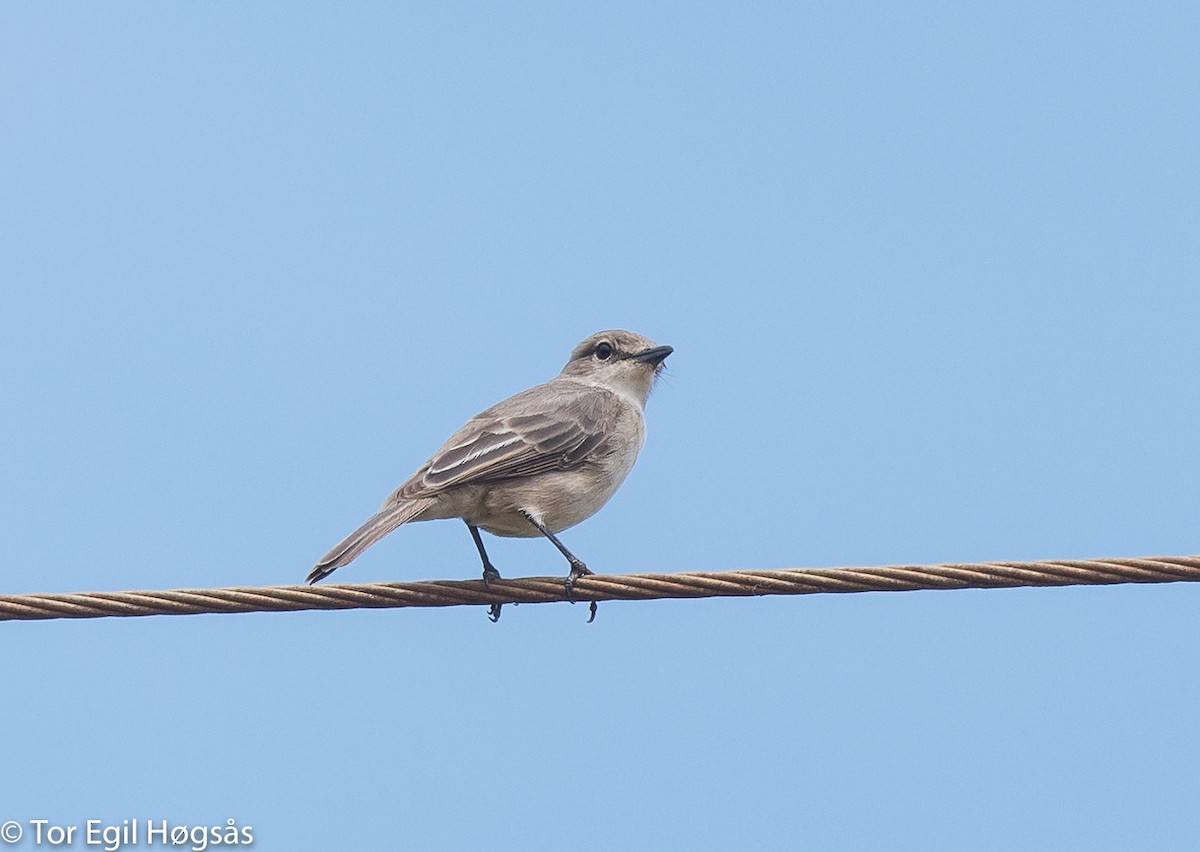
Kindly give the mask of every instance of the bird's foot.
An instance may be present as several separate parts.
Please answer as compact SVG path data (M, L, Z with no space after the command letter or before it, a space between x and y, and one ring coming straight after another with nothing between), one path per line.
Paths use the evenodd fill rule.
M571 603L575 603L573 592L575 582L579 577L595 573L587 568L585 564L578 560L571 560L571 569L564 583L565 587L566 597ZM588 623L592 623L595 618L598 605L594 600L589 602L589 614Z
M486 588L490 589L492 581L501 579L500 572L488 561L484 562L482 577ZM488 618L494 623L499 620L501 612L502 604L498 603L494 603L489 606L488 614Z
M571 567L568 575L565 581L565 591L568 601L574 603L573 591L574 585L579 577L594 574L591 570L587 568L583 562L576 559L570 562Z

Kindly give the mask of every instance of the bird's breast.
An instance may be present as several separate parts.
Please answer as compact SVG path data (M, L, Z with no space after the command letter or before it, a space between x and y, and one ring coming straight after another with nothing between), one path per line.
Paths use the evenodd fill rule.
M527 511L554 533L570 528L596 513L615 493L632 467L637 455L635 447L625 458L603 458L571 470L551 471L534 476L494 484L479 494L467 520L495 535L509 537L532 537L541 535L522 513Z

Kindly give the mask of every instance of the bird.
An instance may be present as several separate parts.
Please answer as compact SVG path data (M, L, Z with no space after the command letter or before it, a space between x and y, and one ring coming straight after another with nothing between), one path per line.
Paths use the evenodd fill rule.
M575 347L562 371L550 381L525 390L479 413L452 435L414 474L387 497L380 509L318 561L306 579L311 585L325 578L403 524L418 521L459 518L465 521L482 562L484 583L501 578L486 552L480 529L500 537L546 537L570 563L564 586L571 601L576 579L593 572L559 540L557 534L592 516L613 496L631 470L646 438L643 408L672 348L626 330L607 330L590 335ZM493 604L488 613L493 622L499 618L500 604Z

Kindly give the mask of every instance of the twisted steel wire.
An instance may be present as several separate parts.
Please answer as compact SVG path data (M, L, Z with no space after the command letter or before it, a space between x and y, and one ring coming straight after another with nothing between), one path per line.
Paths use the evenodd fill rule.
M886 566L858 568L743 570L665 574L587 575L575 582L574 598L580 601L636 600L947 589L1055 586L1200 581L1200 556L1168 556L1147 558ZM0 595L0 620L17 620L406 607L434 607L566 601L562 577L533 577L504 580L431 581L114 592Z

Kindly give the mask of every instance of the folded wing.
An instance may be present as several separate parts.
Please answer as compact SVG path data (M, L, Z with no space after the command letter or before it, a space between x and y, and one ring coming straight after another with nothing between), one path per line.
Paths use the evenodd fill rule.
M437 490L467 482L486 482L557 469L567 469L580 463L603 443L604 437L595 420L575 414L559 413L551 415L541 413L515 416L478 423L477 428L458 442L446 445L430 462L421 480L426 487Z
M576 395L564 405L547 410L529 411L520 395L475 417L460 430L406 483L389 500L429 495L460 484L490 482L552 470L569 469L583 463L593 453L603 453L606 440L611 431L611 419L617 416L617 401L606 392L598 390L594 394Z

